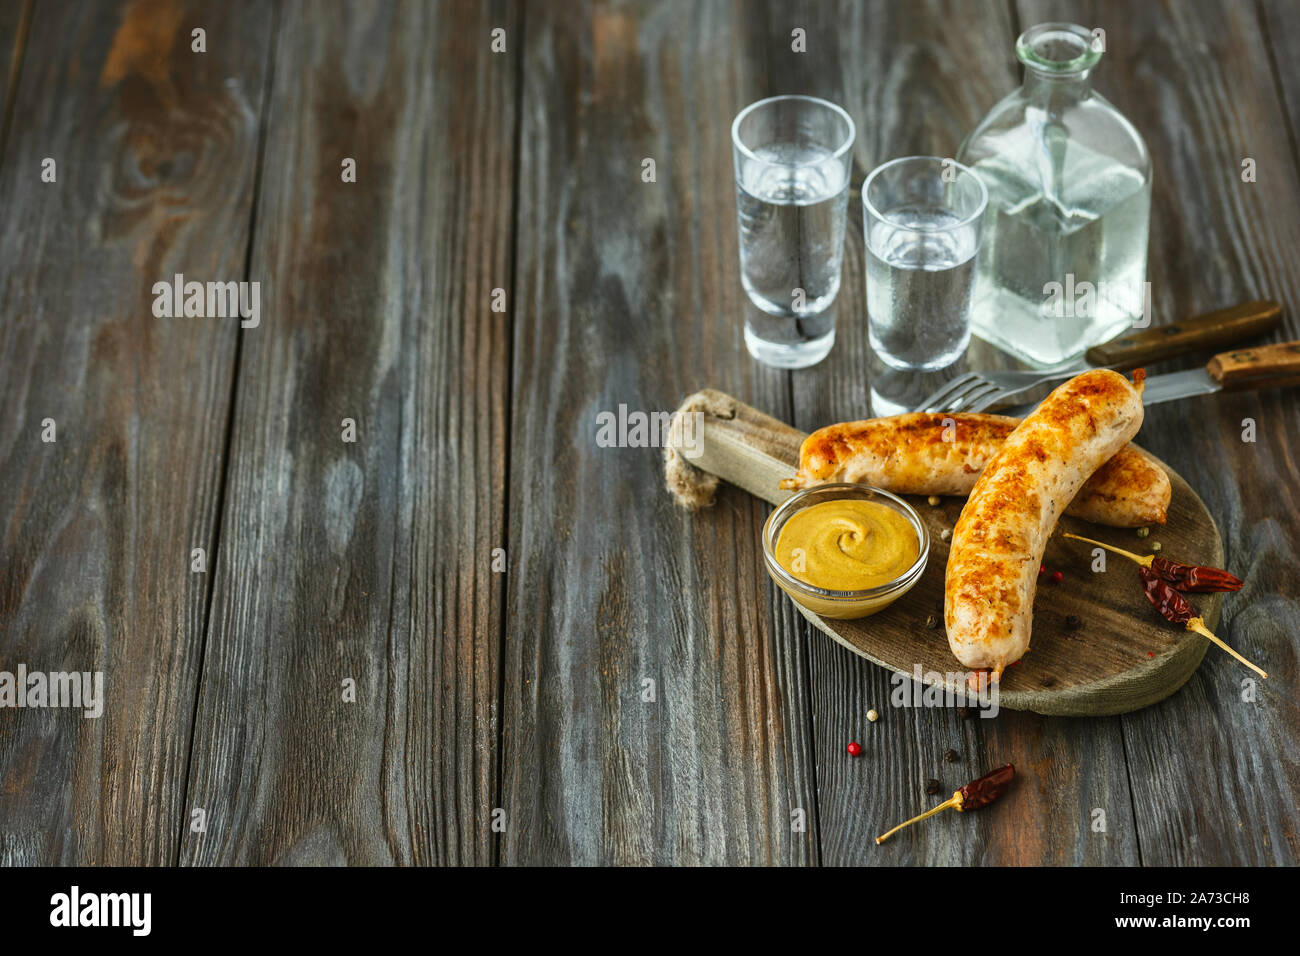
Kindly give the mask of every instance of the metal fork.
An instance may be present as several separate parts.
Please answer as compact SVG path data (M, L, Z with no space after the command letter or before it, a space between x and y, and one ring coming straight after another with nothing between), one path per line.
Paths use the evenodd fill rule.
M1271 332L1281 321L1282 306L1273 300L1253 300L1170 324L1123 336L1089 350L1082 359L1041 370L970 372L951 380L920 403L917 410L935 412L982 411L1034 386L1065 378L1094 367L1127 369L1188 354L1199 349L1218 348Z
M1041 384L1070 377L1091 367L1086 361L1081 360L1048 369L988 372L969 372L951 380L921 402L916 410L930 412L979 412L1001 402L1011 396Z

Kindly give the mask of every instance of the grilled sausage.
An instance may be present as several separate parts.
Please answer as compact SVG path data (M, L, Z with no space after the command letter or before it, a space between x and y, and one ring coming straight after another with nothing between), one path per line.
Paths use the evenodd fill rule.
M958 660L971 669L991 669L994 679L1028 650L1038 574L1046 544L1062 512L1092 474L1121 449L1138 432L1143 418L1141 369L1134 374L1136 386L1114 371L1099 369L1086 372L1061 385L1009 435L977 481L953 531L945 581L945 621L950 647Z
M864 482L898 494L937 495L968 495L987 464L1020 421L1012 417L980 413L913 413L891 417L830 425L810 434L801 446L798 476L781 482L781 488L799 489L827 482ZM1167 474L1155 461L1134 446L1125 446L1085 483L1066 512L1094 523L1119 527L1138 527L1165 522L1172 488Z

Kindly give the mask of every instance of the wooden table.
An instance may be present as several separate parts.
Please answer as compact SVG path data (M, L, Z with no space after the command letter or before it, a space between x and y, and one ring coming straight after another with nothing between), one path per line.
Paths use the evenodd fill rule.
M1188 685L1165 703L1118 718L1061 720L1005 711L994 721L888 706L889 676L812 631L763 573L757 541L768 507L734 488L693 517L665 493L658 448L600 448L599 412L669 410L696 388L715 386L804 429L867 413L861 216L850 222L837 348L821 366L792 374L759 367L744 352L729 125L740 106L778 91L815 93L843 104L858 123L853 180L893 155L952 152L977 119L1019 82L1013 39L1029 23L1068 18L1108 31L1096 84L1146 136L1155 169L1150 265L1158 324L1256 296L1300 303L1300 8L1292 3L964 2L599 4L497 3L8 2L0 10L2 129L0 268L0 669L104 671L107 701L98 720L67 710L0 710L0 862L7 864L1295 864L1299 855L1300 399L1294 391L1201 398L1151 409L1140 441L1183 473L1218 518L1231 567L1250 582L1226 603L1220 634L1271 673L1245 701L1242 668L1213 649ZM870 837L926 805L929 777L946 787L1013 760L1021 781L999 808L970 818L948 815L878 849ZM191 280L260 282L260 325L229 318L155 318L153 284L181 273ZM1277 338L1300 339L1294 308Z

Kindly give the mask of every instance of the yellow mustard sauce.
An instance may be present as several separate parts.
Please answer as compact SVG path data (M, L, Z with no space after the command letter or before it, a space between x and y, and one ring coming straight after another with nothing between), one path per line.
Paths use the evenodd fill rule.
M776 561L798 580L818 588L840 591L868 589L890 583L912 567L919 554L919 539L907 517L884 504L860 499L843 499L817 503L794 513L782 527L775 549Z

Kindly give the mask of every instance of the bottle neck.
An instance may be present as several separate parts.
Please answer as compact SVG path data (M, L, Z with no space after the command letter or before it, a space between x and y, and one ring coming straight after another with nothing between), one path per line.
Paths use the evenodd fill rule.
M1023 87L1024 94L1033 105L1053 114L1060 113L1091 95L1090 70L1085 70L1068 74L1052 74L1026 65Z

